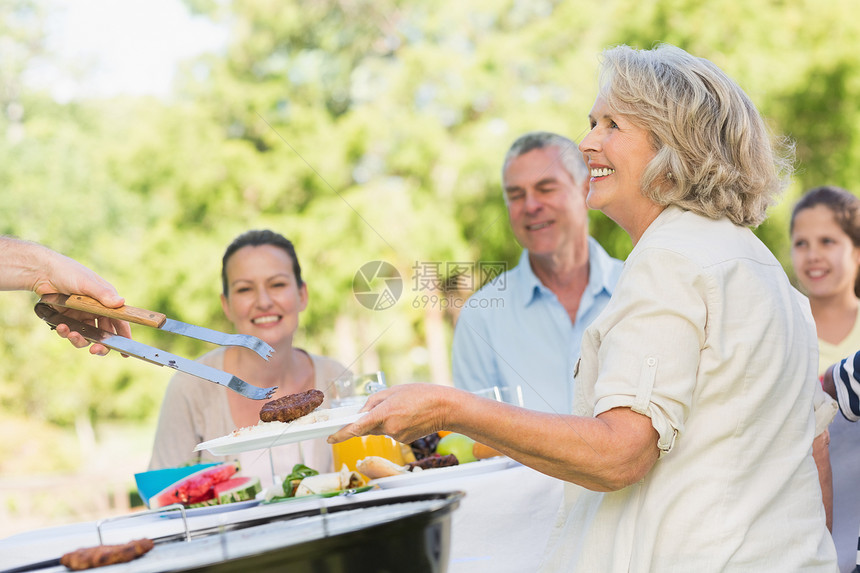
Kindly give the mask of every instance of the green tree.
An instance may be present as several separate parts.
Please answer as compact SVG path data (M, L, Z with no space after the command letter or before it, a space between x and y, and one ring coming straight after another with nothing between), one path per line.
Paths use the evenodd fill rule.
M0 3L0 110L0 193L0 231L42 242L89 265L118 286L131 304L164 312L175 319L229 330L218 303L221 252L236 235L250 228L273 228L295 240L312 296L297 342L313 351L330 353L360 369L383 367L394 381L439 378L439 349L449 346L453 311L427 307L420 297L444 294L421 286L414 276L423 263L439 263L441 287L461 262L516 261L520 250L510 233L499 181L502 158L510 142L526 130L552 130L581 140L595 93L600 50L621 41L642 48L669 41L719 64L750 94L776 133L789 135L797 144L798 171L792 189L757 232L788 265L787 217L792 201L807 187L830 182L856 190L857 140L857 19L847 17L851 2L694 0L533 2L476 0L427 3L406 0L286 2L189 0L192 9L232 26L226 50L186 64L173 99L123 98L56 103L44 94L24 90L22 77L42 49L41 15L36 3L20 0ZM0 298L4 321L0 351L0 392L5 407L68 425L83 413L92 420L152 419L170 373L135 361L107 358L96 364L47 331L32 313L33 296L10 294ZM398 304L384 311L369 311L352 296L353 277L365 262L389 260L403 276L404 292ZM625 233L600 213L591 213L591 233L614 255L624 258L632 247ZM191 358L209 349L205 344L136 327L138 339Z

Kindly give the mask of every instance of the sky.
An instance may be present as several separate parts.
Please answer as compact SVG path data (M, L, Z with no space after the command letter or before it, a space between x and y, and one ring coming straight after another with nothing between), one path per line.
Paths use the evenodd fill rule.
M58 101L68 101L78 97L128 95L153 95L164 98L169 95L174 73L179 62L208 51L218 51L226 42L226 32L206 19L192 16L181 0L44 0L48 10L47 47L60 66L48 63L38 66L27 82L35 86L47 87Z

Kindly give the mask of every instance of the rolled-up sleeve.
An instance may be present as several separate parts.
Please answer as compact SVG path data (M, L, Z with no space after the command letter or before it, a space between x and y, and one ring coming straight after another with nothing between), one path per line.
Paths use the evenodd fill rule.
M662 455L671 451L677 436L683 432L696 384L701 351L706 338L708 285L706 274L688 259L671 251L655 249L646 256L638 256L613 295L617 302L610 321L603 321L597 334L600 338L598 355L599 371L594 391L594 416L617 407L627 407L650 418L659 435L658 446Z

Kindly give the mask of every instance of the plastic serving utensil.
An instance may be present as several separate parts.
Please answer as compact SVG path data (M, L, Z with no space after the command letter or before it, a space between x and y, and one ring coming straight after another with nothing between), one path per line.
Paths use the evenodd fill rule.
M233 375L205 365L103 330L71 318L58 311L43 300L56 295L46 295L35 306L35 313L53 328L61 324L67 325L69 329L79 333L91 342L98 343L124 354L138 358L151 363L172 368L226 387L250 399L259 400L270 398L278 387L260 388L252 385Z

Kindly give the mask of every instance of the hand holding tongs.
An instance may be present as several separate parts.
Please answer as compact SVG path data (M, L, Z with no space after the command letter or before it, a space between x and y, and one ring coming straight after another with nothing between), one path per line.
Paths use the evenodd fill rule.
M220 345L242 346L251 349L267 361L273 351L272 347L260 339L249 335L229 334L172 320L160 313L128 306L116 308L105 307L92 298L82 295L44 294L35 307L35 313L53 328L60 324L65 324L73 331L78 332L88 340L137 358L153 363L173 368L227 387L251 399L260 400L271 397L278 387L260 388L247 383L235 376L192 360L186 359L106 331L71 318L58 311L53 307L63 307L152 327Z

